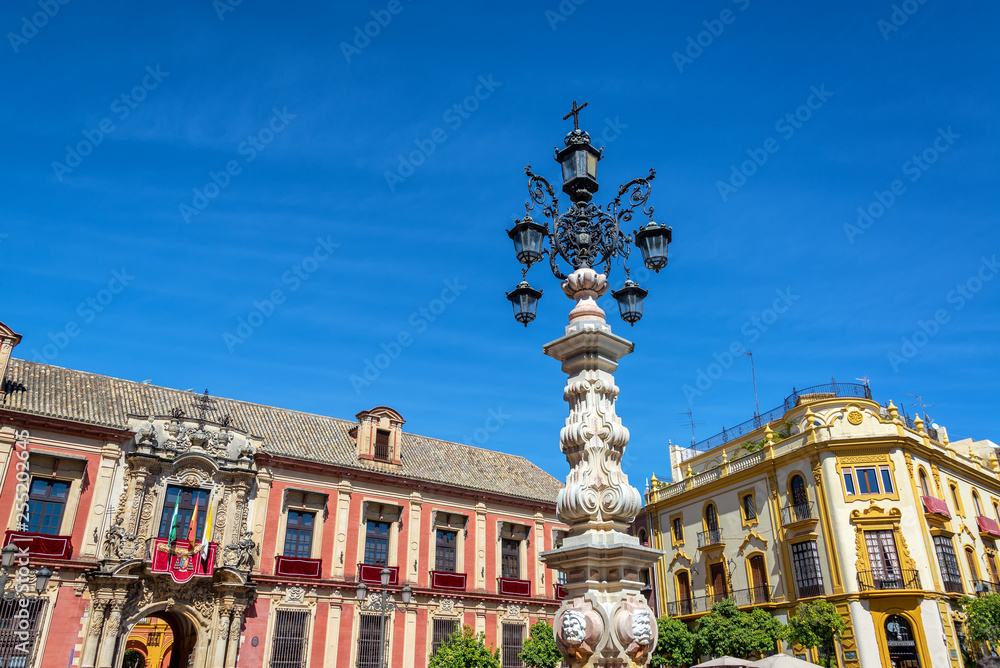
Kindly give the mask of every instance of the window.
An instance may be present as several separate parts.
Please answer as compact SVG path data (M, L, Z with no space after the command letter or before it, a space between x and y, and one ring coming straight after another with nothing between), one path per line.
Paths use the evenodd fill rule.
M748 494L743 497L742 504L745 521L753 520L757 518L754 496L752 494Z
M709 532L718 532L718 517L716 508L714 504L709 504L706 509L705 515L706 527Z
M929 485L927 477L925 471L921 468L918 472L919 482L921 491L924 496L932 496L929 490Z
M307 641L309 612L305 611L277 609L276 612L270 663L272 668L306 668L305 651Z
M672 531L674 542L681 545L684 541L682 518L679 516L673 518L672 523Z
M379 643L381 614L361 614L359 618L359 629L357 639L357 659L355 664L357 668L382 668L379 664ZM390 625L386 624L383 638L385 655L388 655Z
M1000 521L1000 506L997 502L993 502L993 506L995 517L995 518L999 523Z
M314 519L314 513L290 510L287 517L285 542L283 555L288 557L307 558L311 557L312 536Z
M972 548L967 547L965 550L966 557L970 575L974 588L979 581L979 576L976 556Z
M944 536L935 536L933 537L936 552L938 559L945 591L956 593L964 593L961 582L961 578L956 556L954 552L952 539Z
M501 553L502 578L520 579L520 548L521 542L516 539L502 538Z
M998 591L1000 587L1000 569L998 569L996 554L987 552L986 558L991 578L994 585L994 591Z
M458 630L458 621L454 619L433 619L432 644L432 648L431 655L435 654L442 645L446 643L451 636Z
M502 668L524 668L524 663L520 660L519 655L523 650L524 625L515 623L502 623Z
M979 496L973 489L972 496L977 517L978 516L986 516L984 514Z
M902 576L895 542L892 530L875 530L864 532L873 583L876 589L902 588Z
M823 595L824 589L822 576L816 541L806 541L792 544L793 563L800 598Z
M843 468L843 475L845 488L848 496L856 495L856 489L854 483L853 474L852 469L848 468Z
M758 554L751 557L748 562L751 579L751 601L754 605L769 602L770 598L770 589L768 585L767 576L766 563L763 555Z
M174 486L168 486L161 517L161 521L158 534L158 538L169 538L175 505L177 509L177 538L181 540L188 540L187 532L190 525L191 517L197 504L198 514L194 536L189 539L197 541L197 537L202 535L207 511L208 491L198 489Z
M0 598L0 666L7 668L25 668L39 662L32 662L33 655L45 604L45 599L38 597L26 598ZM21 607L21 602L27 600L27 607Z
M374 455L375 459L383 461L390 461L390 432L383 430L377 430L374 449Z
M958 486L953 483L952 482L949 486L953 502L955 506L957 514L965 516L960 502L957 487Z
M692 613L691 589L689 575L687 571L681 571L677 576L677 590L678 614L683 615Z
M639 529L637 536L641 546L648 546L648 543L646 531L643 529Z
M370 519L366 521L366 536L364 556L364 563L372 565L384 566L388 565L388 550L390 531L390 523Z
M65 508L70 483L65 482L41 479L33 479L29 491L29 520L27 531L40 534L55 535L59 534L62 518Z
M435 560L435 569L439 571L456 572L456 551L457 531L437 530L436 535Z
M887 494L891 494L894 493L894 487L889 467L879 467L883 492Z
M808 504L809 500L808 495L803 477L797 474L791 479L790 488L791 490L792 504L798 506Z
M879 486L875 468L857 468L856 471L859 494L875 494L879 493Z

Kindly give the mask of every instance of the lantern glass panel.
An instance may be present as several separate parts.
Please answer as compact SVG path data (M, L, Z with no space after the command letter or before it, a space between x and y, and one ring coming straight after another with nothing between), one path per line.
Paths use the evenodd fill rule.
M586 167L587 174L592 178L596 180L596 173L597 169L598 157L590 152L587 152L586 157L587 162Z

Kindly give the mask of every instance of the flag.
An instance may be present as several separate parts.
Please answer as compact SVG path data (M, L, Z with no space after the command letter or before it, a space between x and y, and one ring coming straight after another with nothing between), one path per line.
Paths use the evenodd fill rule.
M211 539L213 522L212 517L212 504L207 502L207 513L206 522L203 531L201 550L201 556L203 560L207 560L209 553L209 544Z
M175 543L177 538L177 525L179 502L181 494L181 490L178 490L174 508L170 522L170 529L168 539L168 543L171 544Z
M197 538L196 532L198 512L198 499L195 494L195 505L188 527L185 537L189 542Z

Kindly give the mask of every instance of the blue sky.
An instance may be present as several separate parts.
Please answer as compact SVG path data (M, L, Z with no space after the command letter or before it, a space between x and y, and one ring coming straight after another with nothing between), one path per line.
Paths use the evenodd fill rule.
M541 346L561 334L571 304L543 265L528 276L544 293L537 320L526 329L515 322L505 297L520 275L506 231L526 200L525 164L557 181L552 151L572 124L561 119L574 99L589 102L580 122L605 149L597 201L608 201L619 184L657 169L651 200L659 220L675 227L669 267L640 281L650 291L643 320L631 329L614 316L614 329L637 344L618 370L619 412L632 434L625 468L638 487L652 471L667 475L666 441L689 442L686 410L693 410L699 440L753 416L754 400L749 363L730 348L753 350L761 411L779 405L792 388L869 376L875 397L914 410L915 393L953 437L1000 438L996 424L1000 287L997 44L1000 9L994 2L888 2L798 3L751 0L630 4L627 9L592 0L459 5L418 0L287 4L260 0L145 3L15 0L0 10L4 142L0 218L2 320L25 337L15 356L126 378L347 418L376 404L395 407L413 432L525 455L560 479L568 470L557 445L566 410L559 364L541 354Z

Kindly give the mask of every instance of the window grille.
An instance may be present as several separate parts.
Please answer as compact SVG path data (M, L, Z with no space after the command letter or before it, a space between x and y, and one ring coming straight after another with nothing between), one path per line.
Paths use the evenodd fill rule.
M307 645L309 612L303 611L277 609L272 642L271 660L270 664L271 668L305 668L307 663L305 659L305 649Z
M518 655L523 651L524 627L522 624L512 623L502 623L502 635L503 639L502 650L502 668L524 668L524 665Z
M792 545L793 562L800 598L822 595L824 591L821 569L816 541L806 541Z
M382 430L378 430L376 433L376 439L374 449L374 457L379 460L386 461L390 461L390 443L389 445L390 432Z
M26 668L31 665L46 600L39 598L29 598L27 607L22 608L18 599L0 599L0 666L7 668ZM21 610L27 610L28 618L14 616ZM27 628L22 628L23 621L27 623ZM22 634L27 631L27 636Z
M458 621L454 619L433 619L433 626L432 649L431 655L435 654L449 639L458 629Z
M744 495L743 502L744 514L747 521L753 520L757 518L754 496L752 494Z
M381 618L381 614L361 614L359 618L359 629L357 639L357 655L356 668L383 668L379 664L379 633ZM389 650L389 632L390 626L387 619L383 641L383 650L382 655L383 667L386 663Z
M961 577L956 555L955 555L951 538L943 536L934 536L933 539L941 571L942 578L945 591L956 593L964 593L961 581Z

